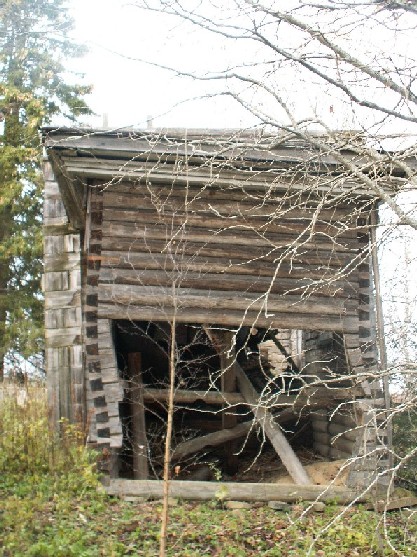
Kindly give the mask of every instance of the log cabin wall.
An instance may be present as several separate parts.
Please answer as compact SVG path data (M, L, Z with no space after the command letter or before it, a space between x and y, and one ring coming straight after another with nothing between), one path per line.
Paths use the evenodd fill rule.
M81 265L80 234L71 228L61 194L50 163L45 161L44 166L45 187L44 210L44 264L43 287L45 295L45 358L49 403L52 421L56 425L62 417L72 422L83 422L85 418L85 389L82 346Z
M304 330L304 374L325 378L321 361L323 344L336 335L344 348L342 367L349 373L365 377L375 366L374 337L369 322L370 285L368 257L369 237L366 215L371 207L370 196L354 197L337 185L335 191L321 186L320 176L308 181L304 169L282 168L274 161L239 171L223 159L218 163L204 156L188 157L183 154L168 157L160 153L153 159L153 147L124 155L128 139L121 137L122 159L118 159L119 140L115 137L76 137L77 147L64 137L51 144L52 160L65 175L61 189L71 191L74 178L88 182L88 194L85 201L78 200L79 210L71 210L72 220L85 235L86 268L83 279L84 324L77 325L84 334L87 404L87 413L91 418L91 440L117 453L123 443L120 407L129 388L119 372L114 340L114 321L169 322L174 315L179 323L229 328L236 331L240 326L278 329L286 338L288 330ZM326 403L326 431L315 431L327 435L315 438L316 446L335 458L352 444L352 434L344 432L336 448ZM70 366L55 383L68 393L77 380ZM363 396L374 397L378 386L368 385L365 380ZM47 290L47 303L60 310L56 297ZM107 468L117 476L117 464L113 460ZM364 410L356 426L363 422ZM75 403L83 407L79 396ZM48 339L47 346L54 347Z
M230 190L204 184L198 187L168 186L148 183L107 185L103 190L102 246L98 298L100 316L112 319L122 318L163 321L171 319L176 297L179 302L175 310L177 321L237 326L241 325L298 329L313 328L354 334L358 332L359 274L355 266L349 267L349 261L359 253L359 245L356 233L356 221L352 221L350 206L320 210L319 222L310 238L304 231L305 223L311 221L317 206L312 199L300 199L298 207L294 208L279 194L265 201L265 191L247 192L237 189ZM345 275L340 271L345 265L348 269Z

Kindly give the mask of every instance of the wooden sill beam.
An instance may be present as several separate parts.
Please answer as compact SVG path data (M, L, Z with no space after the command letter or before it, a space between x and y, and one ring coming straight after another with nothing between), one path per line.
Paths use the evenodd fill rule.
M270 501L297 502L301 500L308 501L330 501L342 504L348 504L354 501L358 503L366 502L370 498L362 495L358 496L354 490L330 485L323 486L311 484L302 486L291 484L222 482L172 480L169 486L169 493L170 497L192 500L232 500L265 502ZM137 480L115 479L105 488L108 494L118 496L130 496L161 499L163 495L163 482L158 480Z

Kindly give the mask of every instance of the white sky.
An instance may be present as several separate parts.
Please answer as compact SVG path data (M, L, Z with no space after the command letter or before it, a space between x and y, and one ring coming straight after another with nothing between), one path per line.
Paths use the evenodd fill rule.
M222 46L213 41L213 37L202 37L188 28L183 33L178 23L160 15L142 11L120 0L70 0L72 12L76 22L75 35L77 42L88 45L89 53L83 58L77 59L73 65L75 70L86 73L86 82L93 84L93 93L89 99L89 103L98 116L88 121L92 126L101 127L103 113L107 113L110 127L128 126L145 127L148 116L152 117L154 127L241 127L254 123L232 100L221 99L197 100L182 103L186 100L212 93L217 85L178 77L171 72L126 58L149 59L157 63L186 70L196 70L209 64L216 55L225 56Z

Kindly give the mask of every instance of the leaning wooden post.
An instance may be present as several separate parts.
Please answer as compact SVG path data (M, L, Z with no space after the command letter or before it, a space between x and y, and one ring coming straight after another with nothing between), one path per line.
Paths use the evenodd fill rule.
M382 383L383 387L385 406L387 413L386 427L388 448L388 455L389 467L392 468L394 464L394 460L392 450L393 439L392 422L390 414L391 404L391 399L389 389L389 379L387 373L388 366L385 341L384 320L383 309L381 295L381 283L378 258L378 248L376 232L378 224L378 216L377 207L374 207L371 213L371 238L372 272L375 291L375 306L376 314L377 336L380 371L383 371Z
M141 353L128 353L128 362L129 374L131 378L131 384L130 393L132 413L132 426L131 431L132 439L133 461L133 475L134 479L147 479L149 475L147 448L145 413L142 376L141 375Z
M251 407L256 421L261 425L265 433L284 465L296 484L301 485L308 485L312 483L308 475L294 451L290 445L278 424L274 422L273 417L269 411L263 407L259 396L249 379L240 366L236 362L236 370L239 389L244 398Z

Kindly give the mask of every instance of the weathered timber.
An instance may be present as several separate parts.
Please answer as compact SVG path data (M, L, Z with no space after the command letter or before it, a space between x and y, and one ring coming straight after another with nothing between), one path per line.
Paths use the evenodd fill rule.
M268 395L266 399L268 403L268 406L276 408L283 407L294 407L299 409L305 406L330 407L335 405L335 401L348 400L353 396L363 395L362 389L358 387L354 388L340 388L310 387L306 386L297 394L278 393ZM221 405L226 404L233 406L240 404L248 404L242 394L237 392L203 391L176 389L175 394L175 402L178 404L192 404L199 400L211 405ZM166 402L168 395L168 389L159 389L144 387L144 398L145 402ZM327 427L327 421L323 421L323 427Z
M183 280L184 287L175 288L175 296L180 306L191 308L215 308L227 310L236 310L265 311L298 314L315 313L333 316L355 315L355 303L345 299L322 298L311 296L304 300L294 295L271 295L267 297L265 295L241 291L240 297L236 297L233 292L221 290L208 291L204 289L186 288L187 281ZM168 308L173 305L173 298L167 284L161 287L156 285L151 288L142 285L120 284L101 284L99 290L99 301L106 302L113 302L143 306L156 305L161 305ZM138 278L140 282L140 273Z
M283 256L282 261L276 255L268 257L261 257L253 252L253 259L248 252L241 253L241 257L234 256L230 253L224 257L217 257L209 250L204 253L196 249L187 249L185 244L178 255L162 253L164 245L155 246L155 251L149 252L150 246L143 245L143 251L136 245L114 250L102 250L101 255L90 255L89 260L100 261L102 266L112 269L130 269L138 272L162 269L169 272L180 266L186 267L188 272L232 273L236 275L247 275L255 277L269 277L299 279L306 279L307 274L310 281L321 281L341 287L343 283L334 276L341 264L340 260L329 260L328 264L307 261L303 258L296 256ZM350 281L357 280L354 270L349 275Z
M222 349L219 355L220 359L221 373L221 388L222 392L229 393L235 392L237 387L237 378L236 365L237 365L234 347L234 335L233 331L225 330L217 333L217 337L221 333ZM233 441L224 447L226 471L231 474L235 474L238 468L238 461L236 453L236 445ZM237 417L236 413L227 409L227 404L222 413L222 429L234 428L237 424ZM204 328L206 332L209 330L206 326Z
M134 285L145 287L152 294L150 287L157 288L163 287L168 288L173 276L178 278L178 283L184 288L207 292L224 290L233 292L237 290L246 293L258 293L259 297L268 292L271 305L274 301L273 294L287 295L288 298L298 295L298 302L301 294L310 294L306 298L307 302L317 296L321 300L326 297L330 306L332 300L336 310L341 305L340 299L346 299L346 305L356 311L357 304L350 299L354 291L352 287L347 285L346 280L338 281L328 275L315 280L311 278L298 278L290 276L282 277L273 277L273 269L270 276L258 276L255 272L249 276L232 273L233 269L225 269L217 274L203 265L199 271L192 271L189 267L187 261L180 260L160 266L154 270L138 268L122 269L104 264L100 271L100 281L117 285Z
M220 232L206 231L195 228L188 229L183 227L174 228L155 222L153 226L140 223L135 224L125 223L116 223L104 221L103 226L103 236L117 237L118 236L131 238L133 242L137 238L144 238L152 240L164 240L168 242L173 241L173 246L180 241L188 241L219 244L232 244L238 246L245 246L249 244L253 246L266 246L270 248L287 247L290 243L293 250L300 247L304 249L318 249L338 252L353 253L357 248L357 244L352 240L348 239L337 242L332 242L322 238L318 240L314 238L309 239L296 238L292 235L279 233L258 234L254 231L229 229L225 229Z
M178 323L202 323L209 322L227 326L245 325L262 327L283 328L302 328L307 322L316 329L325 331L350 332L357 330L356 317L347 316L342 319L337 316L320 316L309 314L302 314L282 313L271 315L260 314L254 311L219 310L207 308L196 308L179 307L174 310L169 307L153 306L148 304L141 306L133 304L127 300L123 303L107 303L101 300L98 309L98 314L100 318L157 321L170 321L175 314Z
M173 253L191 257L195 255L209 257L225 257L226 261L235 259L243 263L250 261L264 262L273 265L279 261L286 261L307 266L314 265L319 265L325 268L330 268L334 273L347 266L346 272L357 280L357 273L355 267L350 268L349 264L352 260L352 252L337 252L326 250L321 250L319 245L313 250L298 249L288 251L288 245L277 246L273 245L259 246L254 247L247 245L244 250L237 250L234 245L198 242L189 240L172 243L170 238L154 239L144 236L132 239L126 236L103 236L103 249L112 252L142 252L149 255L150 260L154 254Z
M193 454L209 447L215 447L230 442L247 435L254 426L253 422L249 421L237 425L228 429L224 429L217 431L183 442L176 447L172 455L172 460L179 460L191 454Z
M250 195L243 195L242 189L230 188L225 189L217 188L215 184L204 184L204 187L191 187L186 190L158 184L154 184L145 188L141 185L136 185L121 183L107 185L104 192L104 208L116 207L129 210L147 208L163 207L175 212L186 206L199 213L214 212L225 217L233 215L238 215L243 218L250 216L264 217L268 219L281 217L293 220L303 220L310 225L313 219L320 222L349 225L356 230L357 226L356 217L352 213L351 205L331 202L324 203L322 196L314 197L310 195L293 200L282 195L280 191L271 190L266 199L263 189Z
M128 353L128 366L131 383L129 394L131 404L132 426L133 471L134 478L138 480L146 479L149 475L147 451L147 438L146 433L145 410L143 393L142 372L142 359L140 353Z
M245 400L240 393L233 392L229 393L216 391L197 391L181 389L176 389L175 394L175 403L180 404L192 404L198 401L202 401L210 405L223 405L234 406L238 404L245 404ZM144 392L144 398L145 402L167 402L169 393L168 389L158 389L145 387Z
M158 226L163 224L180 228L186 220L188 226L201 230L208 229L211 235L215 229L222 233L229 229L235 231L240 229L245 231L252 229L252 231L267 236L278 233L286 236L293 234L295 238L304 234L308 226L305 222L292 219L286 219L285 216L267 217L267 223L264 215L257 217L248 215L245 217L240 214L240 222L236 224L236 216L231 215L223 217L216 216L216 211L209 211L207 205L205 211L199 211L197 215L189 209L196 210L192 206L185 209L168 211L166 207L163 213L158 214L157 220ZM142 206L140 211L121 209L112 207L104 210L104 218L106 222L117 223L128 223L155 224L155 207L151 202L149 208ZM356 235L356 230L342 229L336 226L319 220L315 225L313 234L323 234L333 237L339 242L348 242L353 239L355 245Z
M328 425L328 432L332 435L341 435L347 439L352 441L356 441L357 437L362 431L364 427L353 426L350 428L339 424L332 421Z
M331 441L331 447L333 447L337 449L345 452L351 456L354 450L355 446L355 442L341 436L339 437L333 438Z
M206 435L202 436L183 442L176 447L171 458L174 460L178 460L192 454L202 450L208 447L214 447L240 438L249 434L253 430L257 430L257 426L252 420L241 423L229 429L223 429L219 431L215 431ZM297 416L295 412L285 410L273 416L276 423L283 424L294 419Z
M308 501L332 501L341 504L348 504L353 501L357 503L367 502L368 498L363 495L359 495L353 490L335 486L303 485L266 483L208 482L172 480L169 486L169 496L183 499L198 500L216 500L216 498L223 500L264 501L272 501L297 502L301 500ZM111 480L109 485L105 487L107 494L121 496L133 496L151 498L162 498L163 490L163 482L155 480L139 481L118 479L120 480Z
M279 425L275 423L273 417L267 408L264 408L261 404L259 397L247 376L236 362L236 372L239 389L249 405L250 404L256 420L264 430L266 435L281 459L284 465L296 484L302 485L306 485L312 482L292 448L285 437Z
M246 191L257 190L263 187L268 188L270 181L274 178L274 189L286 192L289 186L287 181L279 179L282 173L273 172L270 165L262 170L253 171L246 168L241 169L237 168L233 171L226 168L219 168L213 173L213 168L190 166L191 159L187 159L187 170L182 173L174 172L160 164L150 163L148 169L145 163L132 167L128 160L122 167L118 159L112 166L109 160L106 169L105 164L94 164L94 159L84 159L81 165L78 159L71 159L65 163L68 174L83 177L89 177L100 178L104 181L117 178L127 182L131 180L138 184L148 184L150 177L150 171L152 171L152 179L161 184L172 184L174 178L177 187L187 187L194 185L198 186L207 181L220 187L242 187L242 173L245 173L244 185ZM307 191L310 184L314 184L314 189L317 193L328 191L328 186L322 182L304 179L303 182L297 181L291 183L291 191ZM351 194L354 183L345 177L336 184L332 183L332 193L347 193ZM361 195L374 197L374 191L365 189L362 184L360 190ZM393 181L386 181L385 187L394 191ZM132 158L138 162L138 155L132 153ZM285 165L284 161L280 160L281 166Z

